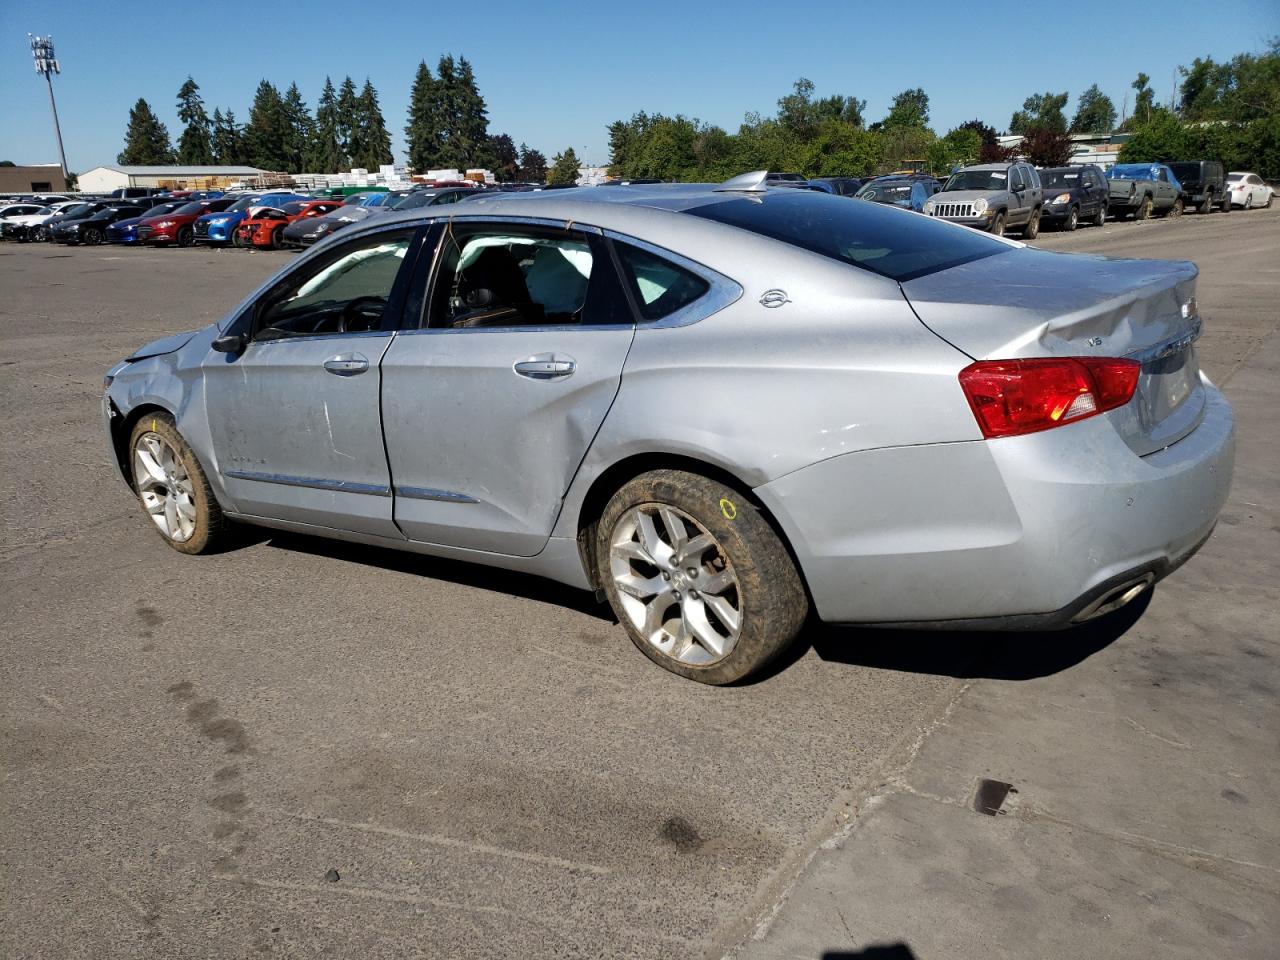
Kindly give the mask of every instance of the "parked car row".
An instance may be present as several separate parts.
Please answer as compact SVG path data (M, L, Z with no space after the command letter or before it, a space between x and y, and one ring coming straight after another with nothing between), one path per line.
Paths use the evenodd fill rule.
M1156 216L1180 216L1188 206L1205 215L1217 207L1225 212L1235 207L1270 206L1274 191L1254 173L1240 172L1224 173L1222 164L1214 161L1114 165L1108 172L1093 164L1040 169L1019 161L963 167L954 171L940 191L924 203L922 213L1000 235L1010 229L1018 229L1026 240L1036 237L1043 224L1073 231L1082 221L1102 226L1108 218L1143 220Z
M240 194L192 195L176 198L171 194L55 201L45 205L30 201L0 205L0 238L91 245L106 243L128 246L231 246L257 248L305 247L351 224L382 213L453 202L486 192L469 185L391 190L382 189L313 196L287 191L257 192Z

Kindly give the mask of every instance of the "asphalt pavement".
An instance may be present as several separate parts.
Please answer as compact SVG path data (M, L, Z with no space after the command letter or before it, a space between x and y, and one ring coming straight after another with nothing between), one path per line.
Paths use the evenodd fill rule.
M898 790L964 718L964 738L917 792L963 798L987 774L1016 782L1025 806L1067 819L1078 810L1046 806L1021 756L1086 767L1133 727L1068 712L973 707L1010 696L1086 700L1127 671L1156 668L1186 680L1203 662L1172 663L1176 642L1198 643L1220 668L1185 698L1177 682L1142 703L1148 714L1174 710L1190 730L1223 726L1217 739L1164 728L1158 715L1124 714L1144 729L1193 746L1165 760L1147 740L1146 764L1100 763L1113 793L1139 792L1217 747L1250 777L1242 804L1214 790L1179 800L1178 817L1246 822L1231 844L1206 826L1188 847L1256 864L1250 896L1274 896L1277 872L1276 677L1276 503L1274 430L1266 402L1241 403L1242 446L1230 523L1134 617L1077 633L1021 638L813 629L777 669L741 688L708 689L657 670L589 596L532 578L416 556L265 532L224 554L190 559L166 548L111 469L98 418L102 372L143 341L213 321L288 260L290 253L57 247L0 245L0 571L4 575L0 666L0 955L7 957L694 957L757 950L764 956L866 955L870 943L893 942L923 958L978 956L969 940L941 953L905 921L875 925L914 897L916 924L928 926L935 893L911 874L909 852L860 849L871 814L910 800L940 836L963 808ZM1195 259L1201 266L1202 366L1228 389L1267 390L1265 344L1275 345L1280 216L1262 211L1090 228L1040 241L1045 248ZM822 865L830 856L883 869L883 911L860 890L861 913L835 895L848 935L794 918ZM1099 831L1139 833L1133 818L1160 817L1167 794L1149 791L1137 812L1102 802L1089 815ZM960 877L984 870L968 848L940 848L926 856ZM1246 947L1267 925L1253 905L1224 921ZM1075 738L1067 719L1088 725L1091 736Z

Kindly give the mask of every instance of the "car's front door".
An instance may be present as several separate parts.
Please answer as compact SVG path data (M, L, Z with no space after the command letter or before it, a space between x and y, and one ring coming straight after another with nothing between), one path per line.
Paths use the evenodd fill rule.
M395 494L395 522L413 540L520 556L535 556L546 544L570 482L617 394L624 361L634 336L634 316L604 238L588 228L455 218L439 235L433 274L419 329L402 332L383 358L383 423Z
M414 229L391 229L340 243L286 275L225 331L246 338L242 352L213 353L204 365L206 401L214 450L227 491L240 513L401 539L393 521L389 471L383 446L380 418L380 362L398 327L415 239Z
M1009 172L1009 185L1011 200L1008 221L1011 225L1023 224L1030 216L1030 207L1028 202L1029 190L1029 184L1020 165L1014 165Z

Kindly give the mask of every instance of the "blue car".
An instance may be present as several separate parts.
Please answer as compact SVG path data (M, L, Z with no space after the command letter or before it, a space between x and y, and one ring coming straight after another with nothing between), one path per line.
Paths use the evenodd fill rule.
M137 234L137 226L143 219L170 212L186 204L187 200L183 199L177 201L162 203L148 210L141 216L120 220L107 226L105 233L107 242L113 244L133 245L141 243Z
M922 212L925 201L941 189L941 184L934 177L912 176L888 176L874 179L868 182L855 194L856 198L897 206L918 212Z
M195 242L216 245L223 245L234 242L236 227L242 222L250 208L256 206L267 206L278 207L290 201L312 199L307 196L289 191L253 194L242 197L225 210L204 215L196 219L193 228Z

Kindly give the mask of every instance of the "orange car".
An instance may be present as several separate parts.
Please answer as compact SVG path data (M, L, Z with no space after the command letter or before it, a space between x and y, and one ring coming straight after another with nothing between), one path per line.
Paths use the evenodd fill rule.
M243 247L266 247L278 250L282 245L282 234L284 227L296 220L321 216L339 208L342 204L342 200L331 199L286 202L281 208L269 207L252 208L249 216L238 225L235 236L236 245Z

